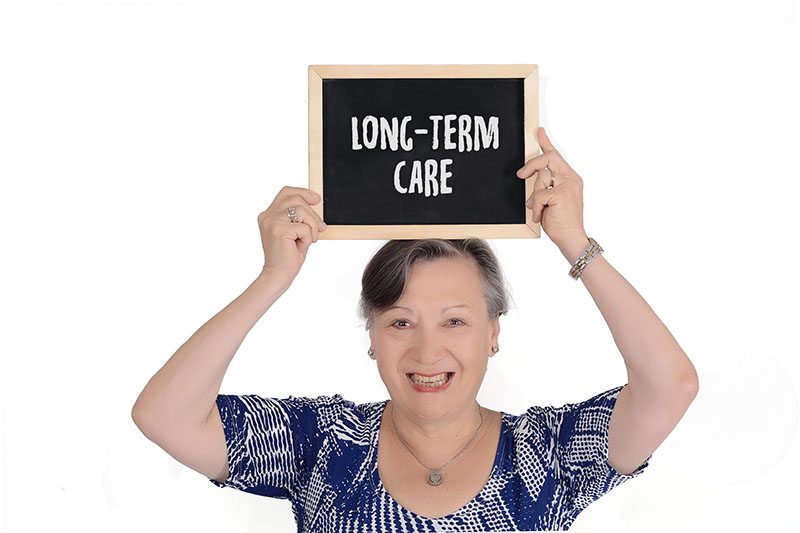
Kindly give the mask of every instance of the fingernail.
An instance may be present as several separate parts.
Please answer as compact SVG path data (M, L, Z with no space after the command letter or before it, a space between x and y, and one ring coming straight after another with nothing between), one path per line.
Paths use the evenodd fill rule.
M321 229L325 230L324 229L328 226L327 225L325 222L321 222L320 225Z

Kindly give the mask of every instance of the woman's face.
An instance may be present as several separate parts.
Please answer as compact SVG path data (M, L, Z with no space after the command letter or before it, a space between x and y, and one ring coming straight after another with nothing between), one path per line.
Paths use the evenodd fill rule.
M472 258L449 258L414 263L404 292L393 308L377 316L369 332L380 375L397 409L403 409L422 419L432 421L454 416L466 409L472 408L486 371L488 362L499 333L499 316L490 321L487 316L487 307L481 288L478 268ZM427 376L423 379L436 385L449 378L443 386L428 386L420 382L421 374Z

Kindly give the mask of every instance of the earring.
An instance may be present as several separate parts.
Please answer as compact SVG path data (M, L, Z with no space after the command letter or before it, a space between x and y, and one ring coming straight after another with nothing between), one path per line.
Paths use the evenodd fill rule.
M492 349L493 354L495 354L499 351L499 347L495 346L493 346Z
M367 353L371 358L374 354L374 350L370 348Z

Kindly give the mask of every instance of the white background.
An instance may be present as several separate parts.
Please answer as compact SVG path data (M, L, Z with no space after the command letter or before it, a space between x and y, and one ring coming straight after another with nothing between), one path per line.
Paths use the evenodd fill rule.
M593 503L574 523L573 530L687 529L720 530L778 529L800 522L796 501L798 381L797 305L798 89L797 3L788 1L550 2L315 2L43 1L0 2L0 291L2 526L6 531L290 531L296 529L289 503L216 487L143 437L131 419L131 407L147 381L196 330L247 288L264 261L256 219L283 185L307 187L307 69L309 64L412 64L535 63L540 70L540 118L558 149L584 179L585 228L605 249L604 258L640 291L699 370L700 393L681 422L655 454L646 473ZM491 408L518 414L531 405L560 405L583 400L627 381L625 366L606 324L583 284L568 278L569 263L545 235L540 239L490 240L502 263L517 305L501 321L500 352L492 361L478 401ZM246 337L226 374L221 393L274 396L336 394L360 403L388 398L355 313L363 267L384 241L320 241L313 245L298 278Z

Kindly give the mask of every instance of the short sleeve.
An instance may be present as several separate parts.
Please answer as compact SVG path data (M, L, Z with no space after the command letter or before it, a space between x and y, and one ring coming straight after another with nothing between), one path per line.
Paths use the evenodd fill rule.
M229 473L224 483L208 478L211 482L219 487L231 487L242 491L270 497L289 499L304 482L314 464L315 456L325 432L339 416L344 401L340 395L311 398L290 397L285 399L267 398L255 395L218 395L216 401L219 410L226 441Z
M624 385L609 390L577 404L567 404L559 408L552 407L536 408L539 415L544 417L544 425L545 437L556 478L564 485L568 493L567 499L572 505L572 510L575 515L617 486L640 475L649 464L652 454L629 475L617 472L608 461L608 427L617 397Z

